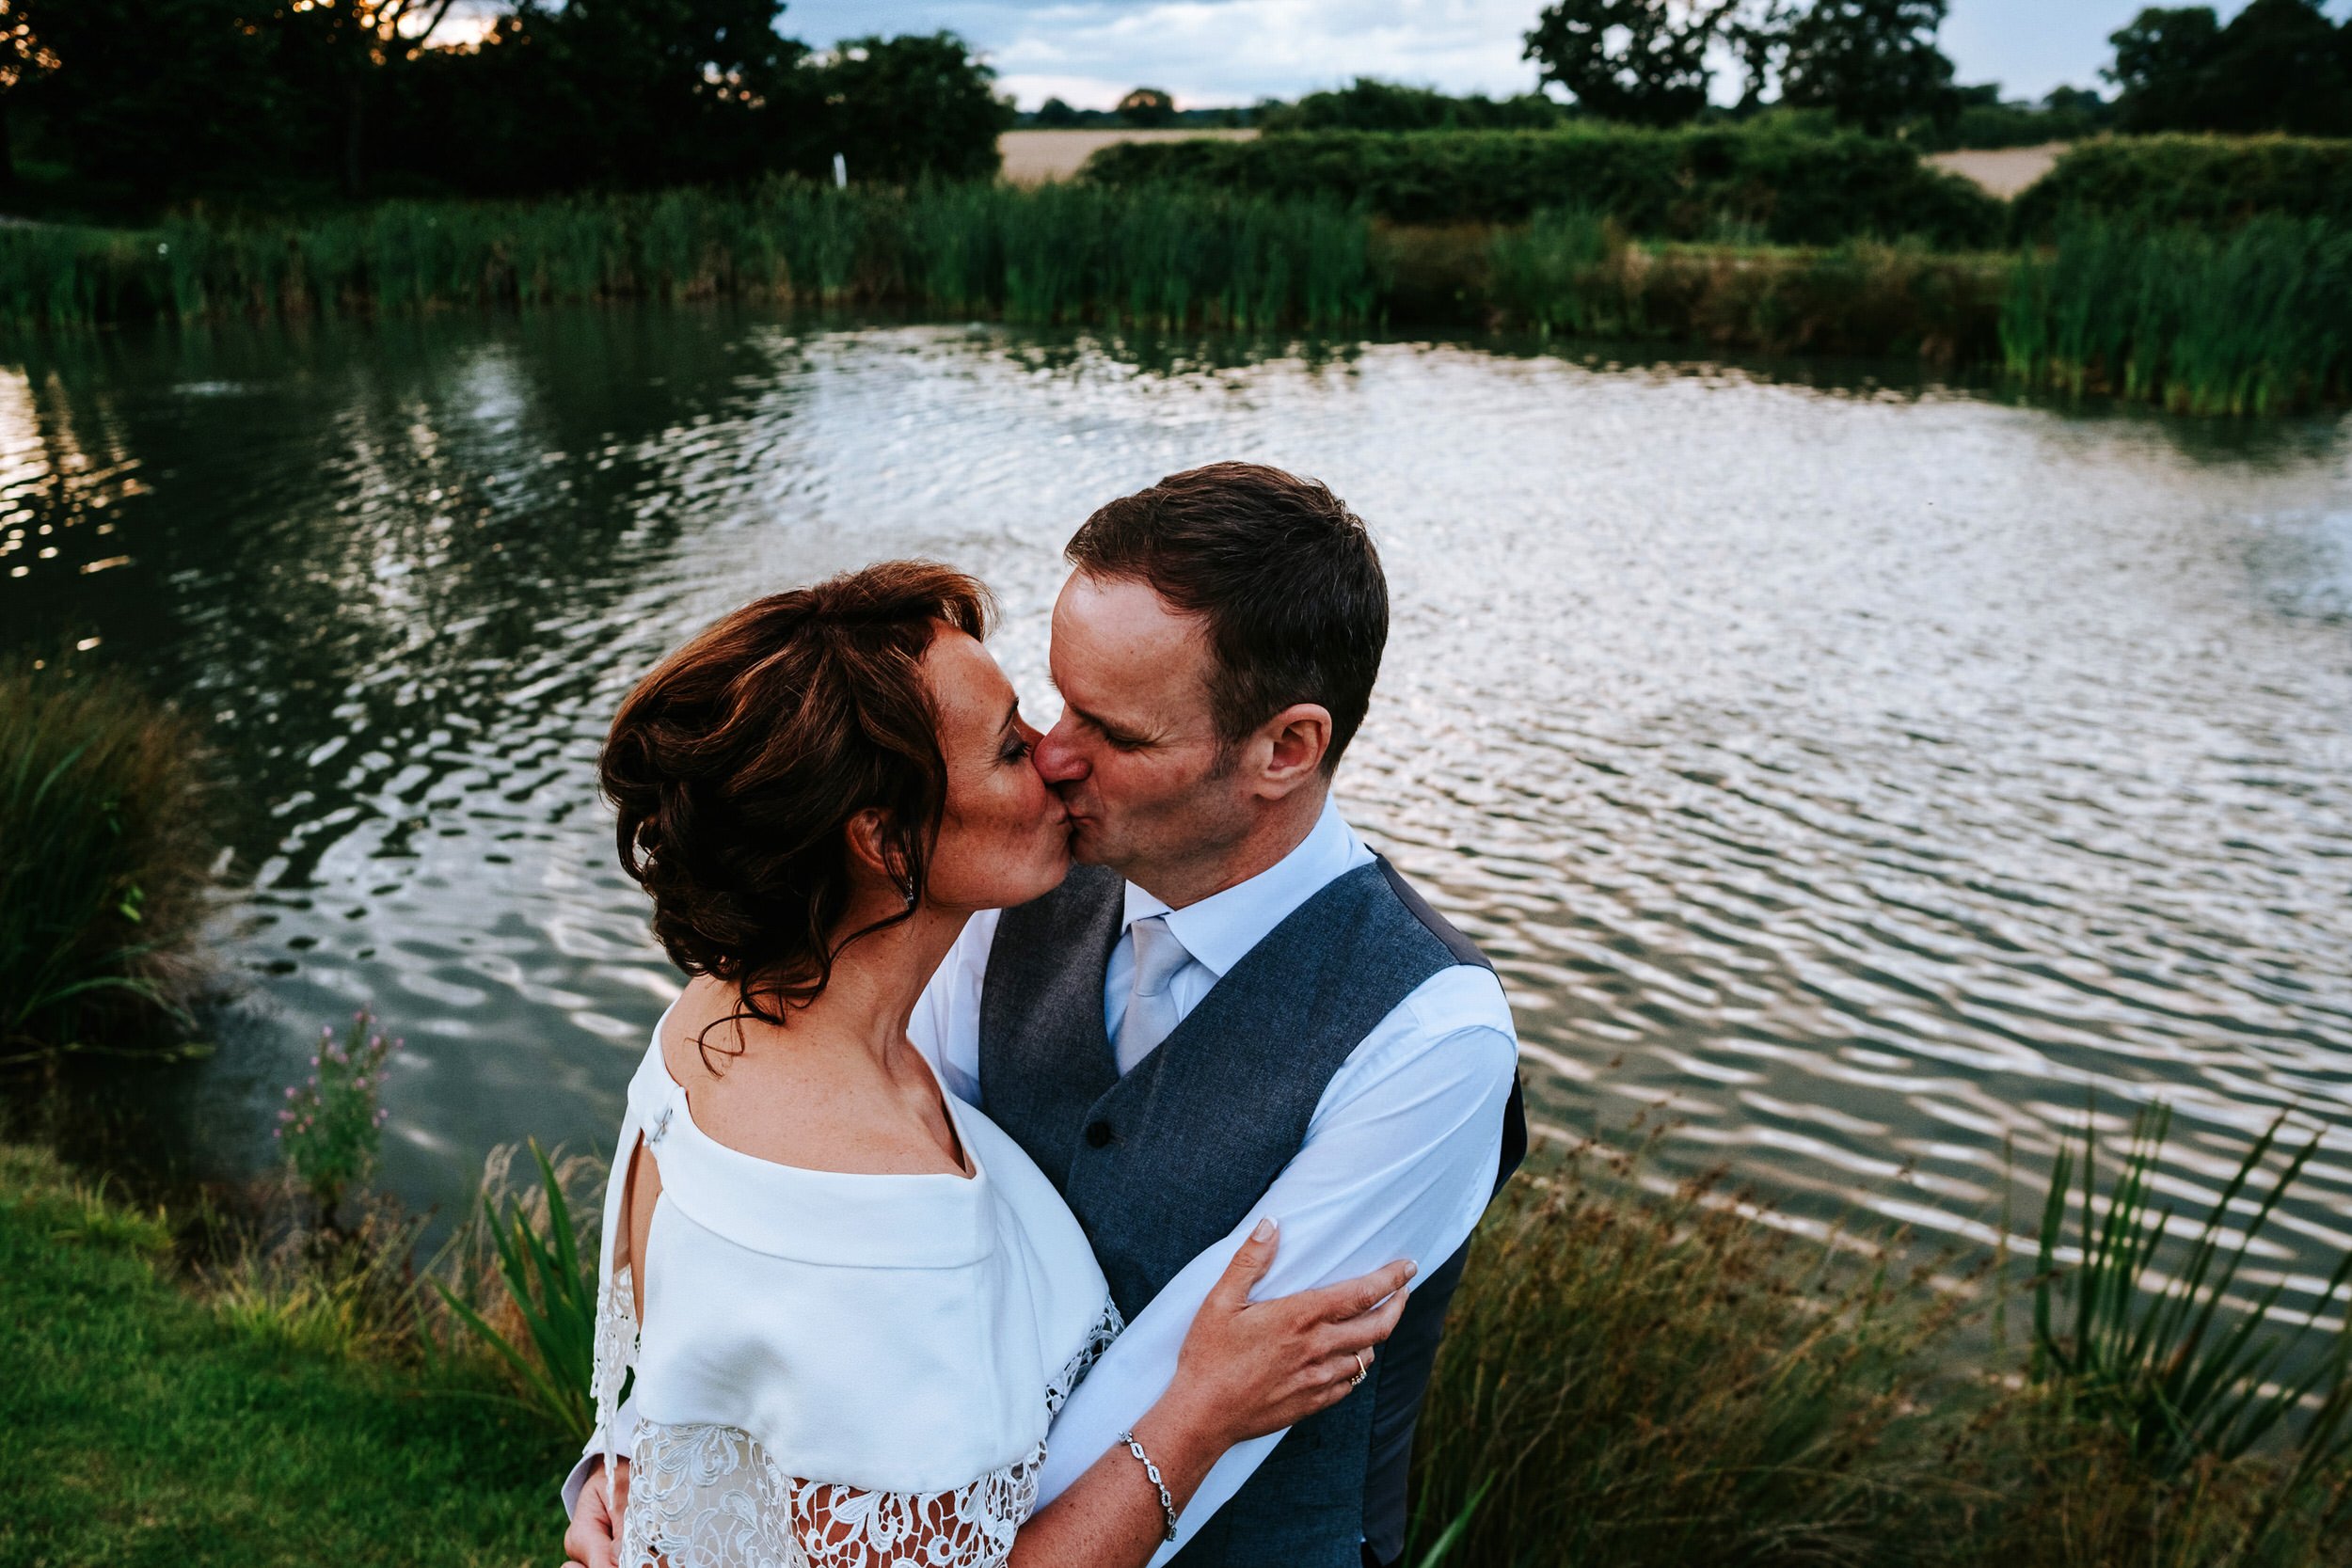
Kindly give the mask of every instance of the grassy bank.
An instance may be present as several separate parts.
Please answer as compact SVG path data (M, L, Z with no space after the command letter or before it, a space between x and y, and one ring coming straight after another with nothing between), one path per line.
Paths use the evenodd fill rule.
M150 234L27 228L0 230L0 324L21 330L73 329L155 315L194 322L271 314L373 313L644 299L747 298L812 306L886 307L945 316L1186 330L1352 330L1374 325L1517 330L1747 351L1915 357L1935 365L1998 367L2020 383L2073 394L2113 394L2198 414L2265 413L2352 398L2352 288L2344 287L2350 231L2318 219L2260 218L2220 234L2078 217L2023 252L1938 252L1916 241L1809 246L1643 239L1621 219L1589 207L1541 210L1523 224L1395 225L1329 200L1177 188L968 185L844 190L786 182L750 190L511 204L396 203L299 222L187 218Z
M349 1354L346 1340L287 1334L285 1315L199 1298L173 1278L173 1230L155 1217L93 1195L40 1154L0 1147L0 1466L9 1478L8 1505L0 1510L0 1561L20 1568L110 1568L119 1565L507 1564L550 1561L560 1530L550 1487L573 1450L542 1425L485 1398L421 1395L413 1368Z
M1846 1233L1834 1249L1756 1222L1755 1209L1707 1177L1657 1192L1633 1182L1634 1161L1588 1150L1515 1183L1483 1225L1433 1380L1415 1453L1416 1538L1424 1545L1459 1519L1454 1560L1486 1568L1688 1568L1693 1564L1851 1564L1855 1568L2311 1567L2351 1560L2352 1462L2343 1443L2346 1341L2264 1319L2201 1316L2235 1284L2235 1237L2147 1209L2156 1121L2134 1160L2096 1180L2087 1165L2077 1210L2062 1159L2031 1267L1911 1256L1902 1237ZM2296 1166L2266 1143L2223 1196L2250 1235ZM2265 1396L2265 1378L2287 1384L2288 1351L2314 1352L2308 1382ZM1987 1327L1996 1315L2012 1327L2032 1321L2023 1347ZM2182 1284L2150 1273L2161 1252ZM2234 1440L2259 1424L2266 1444Z
M1456 1568L1691 1568L1691 1564L1851 1564L1855 1568L2316 1568L2346 1561L2352 1498L2344 1338L2319 1332L2316 1358L2259 1309L2243 1335L2203 1312L2236 1286L2233 1238L2174 1225L2179 1287L2145 1275L2158 1252L2144 1159L2069 1197L2064 1166L2033 1267L1976 1269L1957 1292L1905 1259L1900 1236L1829 1248L1766 1225L1716 1180L1645 1187L1633 1160L1589 1148L1538 1163L1487 1216L1435 1374L1415 1454L1415 1561ZM505 1338L514 1361L492 1360L403 1261L414 1228L353 1227L329 1253L296 1236L268 1252L218 1254L219 1227L141 1211L78 1182L42 1154L0 1148L0 1459L17 1481L0 1522L0 1561L9 1564L546 1562L562 1529L548 1490L578 1441L586 1323L556 1323L586 1300L585 1263L559 1242L595 1211L514 1204L428 1269ZM2251 1236L2299 1164L2266 1146L2223 1198ZM2010 1295L2030 1343L1984 1355L1963 1331ZM527 1288L530 1306L497 1296L500 1273ZM2324 1294L2340 1312L2349 1261Z

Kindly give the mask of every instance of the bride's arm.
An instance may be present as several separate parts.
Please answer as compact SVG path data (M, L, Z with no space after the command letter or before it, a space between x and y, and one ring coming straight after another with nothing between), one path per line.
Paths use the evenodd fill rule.
M1401 1261L1357 1279L1254 1304L1248 1298L1273 1260L1279 1243L1270 1223L1239 1248L1195 1317L1168 1387L1133 1428L1180 1513L1218 1458L1236 1442L1284 1429L1344 1398L1360 1368L1369 1365L1404 1309L1412 1264ZM1122 1443L1107 1449L1047 1507L1021 1526L1010 1560L1013 1568L1142 1568L1165 1541L1167 1517L1156 1487L1133 1453ZM793 1480L793 1527L811 1560L827 1568L865 1568L871 1560L863 1522L872 1510L869 1493ZM605 1497L603 1479L586 1465L588 1485L576 1501L564 1542L570 1560L596 1568L612 1563L622 1501ZM975 1525L961 1508L916 1509L915 1529L938 1531L949 1560L966 1560ZM631 1467L625 1458L617 1465L612 1489L625 1497Z
M1271 1263L1279 1242L1269 1219L1242 1245L1202 1305L1184 1342L1174 1378L1132 1430L1180 1513L1225 1449L1248 1438L1284 1429L1344 1399L1403 1312L1413 1265L1398 1261L1361 1278L1255 1304L1248 1296ZM1142 1568L1166 1540L1168 1520L1162 1498L1143 1465L1122 1442L1104 1450L1056 1500L1021 1527L1010 1560L1012 1568Z

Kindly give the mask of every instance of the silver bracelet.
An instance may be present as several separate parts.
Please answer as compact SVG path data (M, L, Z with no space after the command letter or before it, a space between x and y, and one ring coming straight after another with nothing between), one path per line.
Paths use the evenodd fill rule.
M1178 1537L1178 1513L1171 1497L1155 1464L1150 1458L1131 1430L1120 1432L1119 1438L1143 1465L1150 1480L1157 1492L1165 1521L1165 1541L1173 1543Z

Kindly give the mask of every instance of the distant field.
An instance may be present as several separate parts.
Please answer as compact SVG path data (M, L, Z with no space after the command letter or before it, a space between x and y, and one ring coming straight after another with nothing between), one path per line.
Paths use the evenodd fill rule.
M1120 142L1179 140L1203 137L1247 141L1259 134L1254 130L1029 130L1006 132L999 136L999 148L1003 157L1002 178L1017 184L1033 184L1073 177L1089 156L1103 147Z
M1103 147L1121 142L1182 140L1203 137L1247 141L1259 134L1253 130L1031 130L1006 132L999 137L1004 180L1025 185L1073 177L1089 156ZM1971 180L1997 198L2011 198L2048 170L2067 149L2064 143L2031 148L1955 151L1930 155L1927 161Z
M2068 149L2068 143L2053 143L2036 147L1993 150L1949 151L1929 155L1926 161L1952 173L1967 178L1995 197L2010 200L2046 173Z

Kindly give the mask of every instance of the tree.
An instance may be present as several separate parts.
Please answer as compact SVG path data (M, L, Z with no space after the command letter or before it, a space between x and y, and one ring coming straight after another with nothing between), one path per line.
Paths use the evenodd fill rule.
M62 150L76 173L76 201L98 205L118 201L135 207L204 189L230 192L301 172L311 147L301 133L305 118L280 55L281 36L265 22L247 21L236 0L15 0L11 6L60 64L53 71L25 78L21 88L36 103L47 145Z
M1655 125L1674 125L1693 119L1706 104L1709 75L1706 55L1733 10L1735 0L1555 0L1539 13L1535 27L1524 36L1523 58L1538 62L1540 80L1560 85L1587 111L1601 118Z
M996 139L1017 118L1011 102L994 95L994 71L974 55L958 35L944 31L935 34L847 40L819 69L819 85L826 106L825 130L855 178L904 182L929 176L958 180L993 177L1001 164Z
M60 63L57 56L35 32L33 23L26 13L26 0L0 0L0 189L12 189L17 182L9 121L22 89L53 72Z
M365 189L367 128L376 87L389 65L412 59L452 10L454 0L288 0L273 20L279 28L297 29L308 37L340 102L342 178L347 195L358 196Z
M1176 105L1171 95L1157 87L1138 87L1120 99L1116 106L1116 113L1128 124L1141 128L1164 127L1173 122L1176 117Z
M1749 113L1763 105L1768 89L1776 82L1786 49L1788 25L1793 14L1793 0L1748 0L1735 7L1723 24L1724 42L1740 65L1742 89L1737 112Z
M1061 129L1077 125L1079 119L1078 112L1059 97L1049 97L1040 107L1035 116L1035 124L1043 128Z
M2104 74L2120 87L2117 119L2128 131L2283 131L2324 135L2352 134L2352 23L2340 29L2328 21L2316 0L2256 0L2223 28L2211 8L2150 8L2111 37L2117 58Z
M822 107L805 45L777 33L778 0L522 0L478 52L467 56L433 52L399 69L389 95L405 114L401 136L386 138L388 155L409 157L439 181L514 193L582 187L628 188L739 180L773 170L818 171Z
M1359 76L1347 87L1307 94L1295 104L1277 104L1262 109L1258 123L1266 130L1392 130L1545 128L1557 124L1563 116L1559 104L1536 93L1498 101L1480 95L1454 97L1429 87L1404 85Z
M1788 22L1785 36L1782 102L1791 106L1827 108L1840 120L1881 135L1899 121L1916 117L1946 119L1959 107L1952 87L1953 66L1935 42L1947 10L1947 0L1819 0Z

